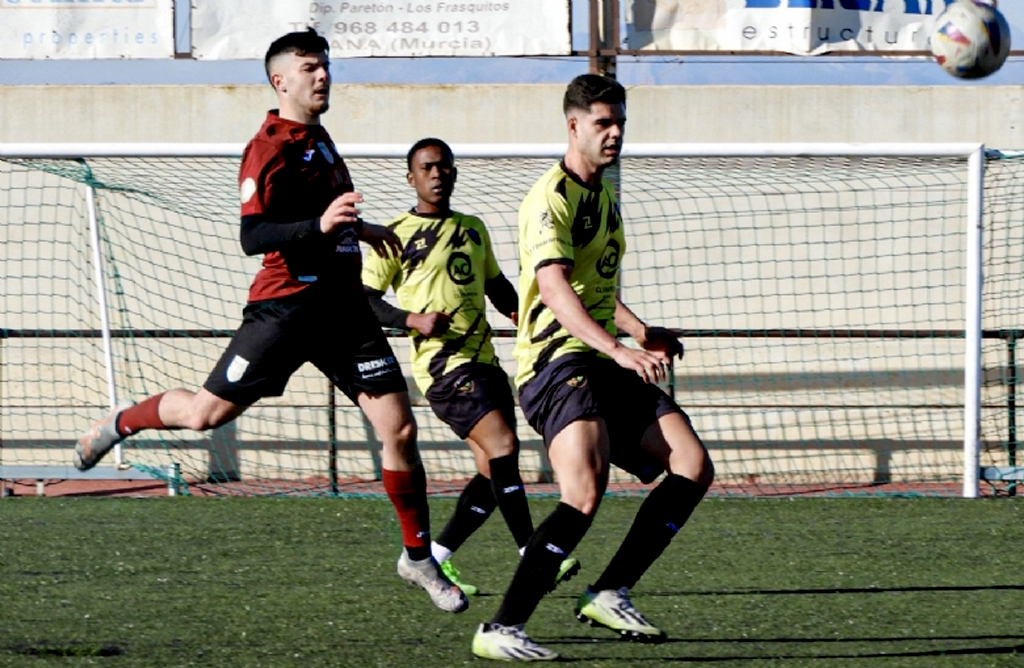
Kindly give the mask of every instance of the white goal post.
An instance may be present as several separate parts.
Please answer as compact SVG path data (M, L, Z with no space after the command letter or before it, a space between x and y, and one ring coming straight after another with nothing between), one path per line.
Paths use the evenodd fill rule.
M629 237L623 280L624 301L646 320L685 330L689 352L669 388L690 414L719 465L721 485L738 493L856 493L876 489L926 493L949 488L950 444L959 438L958 495L981 495L983 438L983 227L986 151L975 143L626 144L616 176ZM0 229L9 229L1 249L5 300L0 380L7 401L20 407L1 426L0 469L16 466L65 466L54 444L88 424L97 407L175 386L201 383L239 316L254 266L237 248L236 168L243 146L236 144L15 144L0 144ZM373 475L374 455L364 461L357 442L373 440L357 416L341 415L331 395L326 438L320 428L321 379L300 374L281 401L251 414L221 441L149 434L116 453L115 464L160 472L173 462L193 481L254 480L255 494L286 480L302 491L329 461L331 492L343 481ZM455 207L479 215L491 226L502 268L513 281L518 274L515 225L517 204L534 180L565 151L562 144L452 144L460 170ZM404 144L338 144L360 190L367 193L367 218L380 223L409 207ZM426 452L436 440L439 455L426 458L429 473L452 480L468 472L466 458L448 433L420 409ZM545 457L520 417L525 461L544 479ZM513 371L507 330L499 349L507 371ZM32 411L51 413L60 425L40 426ZM78 226L83 232L40 232L45 225ZM962 363L962 382L954 393L949 374ZM51 256L31 246L67 245ZM46 264L57 268L50 286Z

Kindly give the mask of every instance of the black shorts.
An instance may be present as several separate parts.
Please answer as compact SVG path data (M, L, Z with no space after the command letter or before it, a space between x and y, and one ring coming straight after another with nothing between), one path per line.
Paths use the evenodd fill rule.
M516 429L515 406L513 393L507 375L500 366L472 362L462 365L446 374L428 388L426 396L435 414L453 430L459 438L465 439L480 419L493 410L500 410L513 433Z
M572 354L556 359L520 388L520 405L531 427L541 435L548 447L557 434L574 421L590 417L602 417L606 423L610 439L612 464L636 476L644 483L653 482L664 470L662 463L638 448L644 432L663 415L674 412L686 415L665 392L655 385L645 383L635 372L622 368L613 361L593 354Z
M311 362L354 402L359 392L382 394L407 391L407 385L397 360L374 315L367 305L356 300L343 306L320 297L309 288L295 295L248 304L243 311L243 321L203 387L218 397L238 405L247 406L264 397L281 396L292 374L305 362ZM345 308L345 314L338 314L339 308Z

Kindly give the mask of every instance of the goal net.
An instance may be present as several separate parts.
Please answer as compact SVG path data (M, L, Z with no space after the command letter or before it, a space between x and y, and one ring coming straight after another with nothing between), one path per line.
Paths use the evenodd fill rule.
M689 414L716 461L716 494L989 494L1015 491L1015 351L1022 323L1021 160L992 154L986 162L984 246L972 209L980 205L981 150L970 145L632 146L616 171L628 239L622 274L622 300L646 321L684 330L687 352L666 387ZM69 467L73 440L117 400L138 400L173 387L198 388L237 327L258 258L246 258L238 245L237 167L241 146L0 146L0 477L69 480L79 475ZM127 440L90 477L115 477L129 471L171 481L189 494L376 494L380 470L379 442L360 412L309 364L293 376L283 397L260 401L235 422L212 432L149 431ZM516 210L528 188L560 155L560 146L455 146L459 174L454 208L481 216L490 228L501 268L516 283ZM382 223L413 205L415 194L405 181L405 146L340 146L361 193L365 219ZM471 453L433 414L410 381L422 454L433 491L454 490L475 473ZM523 476L535 492L551 490L552 475L543 446L520 414ZM513 374L511 322L491 311L505 370ZM625 493L641 489L626 475L614 474L611 489ZM403 363L409 354L405 339L396 332L391 341Z

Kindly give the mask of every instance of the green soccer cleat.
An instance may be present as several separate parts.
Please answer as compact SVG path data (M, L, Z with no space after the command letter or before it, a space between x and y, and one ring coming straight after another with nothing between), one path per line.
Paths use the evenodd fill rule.
M555 579L549 591L553 591L560 583L567 582L577 575L581 568L580 562L572 556L567 556L561 563Z
M576 616L579 621L594 627L606 628L619 633L623 639L646 643L660 643L666 640L665 632L651 624L633 605L629 597L627 587L616 590L604 590L595 592L588 586L578 599L576 607Z
M522 625L508 626L491 623L485 623L480 625L473 639L472 646L472 653L478 657L488 659L506 661L550 661L558 658L558 654L535 643L525 634Z
M461 589L464 594L468 596L475 596L479 594L479 588L473 585L467 583L462 580L460 572L454 565L450 558L440 563L441 570L448 579L454 584Z

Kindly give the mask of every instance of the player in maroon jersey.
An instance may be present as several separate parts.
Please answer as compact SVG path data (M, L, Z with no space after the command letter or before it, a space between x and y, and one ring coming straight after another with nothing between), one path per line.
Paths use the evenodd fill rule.
M357 206L363 197L355 191L347 169L319 118L329 107L330 81L327 42L312 29L283 35L270 46L264 62L281 108L269 112L264 123L244 151L239 177L242 248L247 255L264 254L263 265L251 285L241 324L201 390L172 389L133 405L120 405L78 440L73 463L80 469L89 470L121 440L144 429L212 429L230 422L261 398L281 395L290 376L306 361L312 363L361 408L383 442L382 473L384 487L398 514L404 548L397 567L401 578L425 588L438 608L458 613L469 604L464 594L443 575L431 555L426 480L416 443L416 431L404 376L362 290L360 240L384 254L400 251L398 238L385 227L362 222Z

